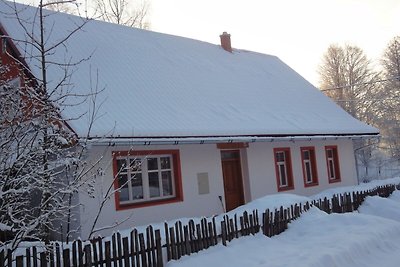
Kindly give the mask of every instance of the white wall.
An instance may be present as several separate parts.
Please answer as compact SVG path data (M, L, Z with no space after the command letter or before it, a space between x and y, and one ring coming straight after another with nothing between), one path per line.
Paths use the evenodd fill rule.
M247 151L249 168L250 184L253 199L261 197L267 194L272 194L277 192L277 188L274 161L273 148L282 147L290 147L292 163L294 186L293 190L284 191L284 193L291 193L308 196L315 194L325 189L333 187L342 186L353 185L357 184L357 179L356 175L352 141L345 139L330 141L307 141L285 142L257 143L250 143ZM314 146L315 148L319 186L305 187L304 184L301 160L300 147ZM337 183L329 183L325 155L325 146L337 145L339 156L339 162L341 177L341 182Z
M223 184L220 154L215 145L203 145L189 145L151 146L133 147L134 150L179 149L180 153L183 194L184 201L174 203L127 210L116 211L114 196L108 202L99 221L99 227L111 225L116 221L121 221L130 216L133 216L118 228L124 229L153 222L158 222L180 217L188 217L209 216L224 212L218 196L223 196ZM100 155L104 155L104 159L98 164L103 167L104 175L98 178L96 182L96 194L99 195L106 190L105 186L101 187L102 184L107 185L111 184L113 176L111 151L120 151L127 150L131 147L116 146L112 147L106 147L92 146L91 159L94 162ZM85 193L80 194L82 215L81 220L82 226L81 233L83 238L87 238L92 223L99 206L100 197L92 199L87 197ZM198 194L197 173L208 173L210 190L210 194ZM102 231L103 235L109 234L112 230Z
M250 143L248 148L241 151L245 198L246 202L268 194L277 193L276 179L273 154L273 147L291 147L292 166L294 177L294 190L284 191L288 193L294 193L302 195L310 195L330 187L352 185L357 183L355 169L352 142L344 139L332 141L293 142L276 142ZM117 221L122 221L130 216L129 220L120 225L117 229L125 229L140 225L163 221L181 217L192 217L207 216L222 213L223 209L218 197L221 196L224 201L224 193L220 153L215 144L205 144L201 145L175 145L153 146L134 146L133 150L148 150L179 149L180 153L183 194L184 201L154 206L116 211L114 197L110 198L103 209L97 227L112 225ZM81 202L81 238L87 238L101 202L101 196L112 182L113 175L112 164L112 151L119 151L128 150L133 147L123 146L92 146L89 160L94 162L103 157L99 163L103 175L98 175L98 167L90 173L96 174L95 189L95 198L89 198L86 193L87 189L83 188L79 197ZM319 182L319 186L305 188L303 181L300 150L301 146L315 146ZM327 175L324 145L338 145L342 183L329 184ZM201 195L198 193L197 173L208 173L210 189L210 193ZM99 232L103 235L109 235L113 230L109 229Z

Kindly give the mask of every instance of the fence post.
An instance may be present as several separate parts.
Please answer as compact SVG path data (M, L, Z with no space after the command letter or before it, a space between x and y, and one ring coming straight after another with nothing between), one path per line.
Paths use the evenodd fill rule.
M156 267L163 267L163 261L162 250L161 239L160 230L156 230L155 233L155 242L156 250L157 260L156 258L157 263Z

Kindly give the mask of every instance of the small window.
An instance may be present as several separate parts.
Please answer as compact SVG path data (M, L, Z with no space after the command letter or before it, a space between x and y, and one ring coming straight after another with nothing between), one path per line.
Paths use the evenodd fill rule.
M278 191L280 191L289 190L294 188L293 182L293 178L290 153L290 148L275 148L274 150L275 166Z
M305 187L313 186L318 185L318 177L316 160L314 147L303 147L300 149L301 153L302 164L304 183Z
M328 179L330 183L339 182L341 181L340 169L339 164L339 160L337 146L325 146L326 158L328 178Z
M116 195L117 209L141 206L153 205L168 201L179 201L182 197L180 171L179 152L176 150L169 150L167 151L142 151L128 152L114 152L114 167L115 187L117 191Z
M20 84L20 78L18 77L9 81L4 84L0 85L0 121L11 122L17 119L17 117L21 115L21 107Z

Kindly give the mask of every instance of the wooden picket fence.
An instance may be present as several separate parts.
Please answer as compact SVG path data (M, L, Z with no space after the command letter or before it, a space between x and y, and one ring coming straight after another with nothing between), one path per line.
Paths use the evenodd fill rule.
M0 252L0 267L22 266L31 267L39 267L100 266L115 267L119 266L158 267L163 266L166 261L179 259L183 256L192 254L220 243L226 246L233 239L262 232L265 236L271 237L279 234L286 230L290 222L300 217L302 213L314 206L328 213L343 213L356 211L367 196L378 195L382 197L387 197L396 189L396 185L385 185L373 190L335 195L330 199L326 198L303 204L294 204L287 208L281 207L272 211L267 209L259 217L259 211L245 212L240 216L236 214L232 217L225 215L221 221L217 223L215 218L204 218L197 224L191 219L186 225L179 221L172 226L165 223L163 237L161 237L161 230L148 226L145 233L139 233L136 229L132 230L129 236L122 237L120 233L114 233L109 241L99 237L84 242L77 240L68 245L61 243L53 243L45 248L32 246L26 249L24 255L13 256L10 250Z

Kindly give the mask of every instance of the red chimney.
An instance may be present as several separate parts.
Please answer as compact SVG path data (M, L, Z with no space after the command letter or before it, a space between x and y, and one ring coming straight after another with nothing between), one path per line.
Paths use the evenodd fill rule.
M230 36L231 35L226 32L222 32L224 33L221 35L220 34L221 43L221 47L225 50L229 52L232 52L231 41Z

